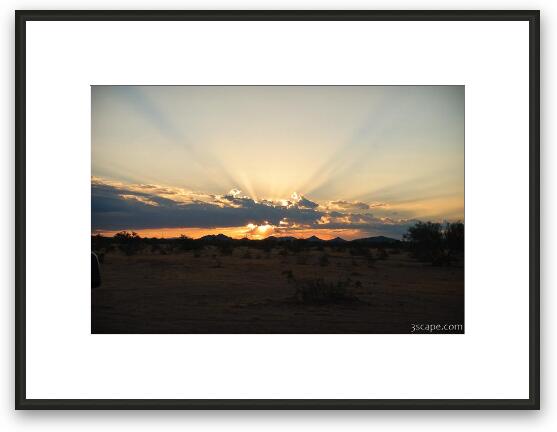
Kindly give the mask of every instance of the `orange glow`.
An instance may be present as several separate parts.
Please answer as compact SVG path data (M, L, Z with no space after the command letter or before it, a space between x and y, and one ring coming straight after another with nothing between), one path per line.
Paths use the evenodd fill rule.
M108 231L102 230L92 233L95 234L100 234L104 236L111 237L122 231L133 231L142 237L153 238L176 238L184 235L196 239L208 235L223 234L233 238L241 238L245 236L240 230L245 230L245 227L234 227L212 228L188 228L159 228L139 229L117 230L112 230Z
M314 236L318 237L324 240L329 240L338 237L348 240L369 236L371 234L365 233L358 229L322 229L300 228L291 228L287 230L268 224L259 226L250 223L249 225L240 227L198 228L167 228L126 230L135 232L142 237L153 238L176 238L183 235L196 239L208 235L223 234L235 239L248 238L255 240L261 240L270 236L281 237L290 236L302 239ZM91 233L94 235L99 234L108 237L114 236L115 234L125 230L120 230L106 231L102 230Z

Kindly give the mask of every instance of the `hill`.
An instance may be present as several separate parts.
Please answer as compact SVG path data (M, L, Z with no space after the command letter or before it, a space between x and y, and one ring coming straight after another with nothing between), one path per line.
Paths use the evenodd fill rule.
M375 237L370 237L353 240L352 243L357 243L369 245L373 245L386 244L391 245L400 243L400 240L394 239L389 237L381 236L373 236Z

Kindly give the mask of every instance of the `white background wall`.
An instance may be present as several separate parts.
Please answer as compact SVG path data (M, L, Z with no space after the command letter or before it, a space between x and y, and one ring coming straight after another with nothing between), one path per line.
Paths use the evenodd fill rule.
M557 243L557 230L547 222L555 218L556 204L555 193L551 194L551 186L557 186L557 164L557 150L549 144L557 141L556 110L551 111L557 102L556 89L549 77L556 76L557 6L554 1L443 1L344 1L336 0L242 1L238 0L174 1L119 0L109 1L5 1L0 6L1 57L0 78L0 143L0 193L2 208L0 215L0 278L0 308L0 430L35 430L39 431L110 430L220 430L235 431L286 430L381 430L385 429L418 431L477 430L509 431L526 429L539 430L554 430L557 426L556 395L555 391L556 375L550 368L557 358L557 339L553 333L557 319L552 313L552 306L557 306L556 294L550 289L555 285L557 274L549 268L553 261L548 245ZM13 112L14 94L14 27L13 10L18 9L110 9L295 9L542 9L542 19L542 273L542 412L448 412L423 411L389 412L231 412L135 412L129 411L85 412L73 411L17 412L13 410L14 330L14 260L13 256L14 196L14 116ZM508 331L512 333L513 323L508 323ZM512 215L512 203L508 211Z

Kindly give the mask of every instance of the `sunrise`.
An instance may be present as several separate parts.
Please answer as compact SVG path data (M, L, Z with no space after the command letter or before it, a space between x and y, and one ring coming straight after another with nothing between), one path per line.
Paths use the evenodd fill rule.
M358 86L354 87L254 86L93 86L92 94L92 231L108 235L123 230L133 230L147 236L177 236L181 234L197 237L211 233L225 232L234 237L262 238L266 235L302 237L314 235L325 239L340 236L350 239L379 235L400 238L414 220L454 221L464 219L463 153L463 88L458 86Z

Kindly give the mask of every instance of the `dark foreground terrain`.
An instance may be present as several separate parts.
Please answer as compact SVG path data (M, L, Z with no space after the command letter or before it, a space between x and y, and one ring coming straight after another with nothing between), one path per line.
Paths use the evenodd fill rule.
M427 326L433 324L461 326L438 329L433 333L464 333L464 271L462 263L438 267L416 261L403 250L372 250L368 256L354 256L347 251L330 248L292 253L277 248L267 252L243 246L223 255L216 247L209 246L200 251L173 252L165 254L149 252L128 256L118 251L106 255L101 265L102 285L92 291L92 333L412 333L413 325L419 325L422 333L429 333Z

